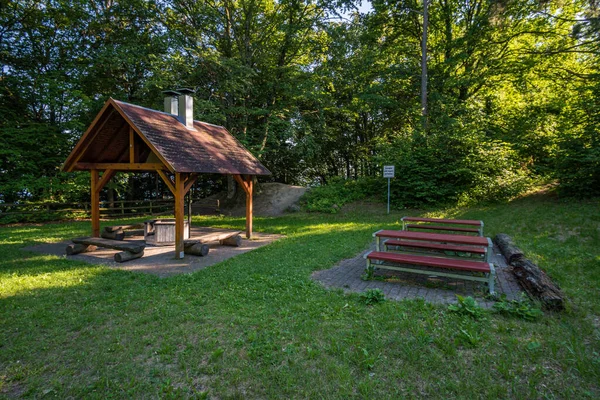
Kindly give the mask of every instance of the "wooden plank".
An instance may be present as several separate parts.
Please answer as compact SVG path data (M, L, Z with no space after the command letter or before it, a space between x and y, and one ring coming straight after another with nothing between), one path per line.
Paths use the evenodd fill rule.
M453 245L443 244L428 242L408 241L394 240L390 239L385 241L384 244L388 246L393 246L415 248L419 248L431 250L447 251L458 252L462 252L478 254L484 254L487 252L487 248L483 247L472 246L462 245Z
M404 217L400 220L404 221L419 222L427 222L434 223L449 224L466 225L479 226L483 225L482 221L478 220L462 220L448 219L430 218L408 217Z
M175 195L176 190L175 189L175 185L171 179L167 176L165 172L161 170L157 170L157 172L166 185L173 195Z
M379 237L383 237L399 239L417 240L433 242L450 243L472 245L489 247L489 240L485 237L461 235L420 232L397 231L393 230L382 230L375 233L374 236Z
M223 232L212 232L193 237L184 241L184 246L189 246L196 243L202 243L204 244L214 242L219 242L238 235L242 232L240 231L227 231Z
M112 169L118 171L146 171L163 170L167 169L166 166L161 163L77 163L76 168L80 170L86 170L97 169L101 170Z
M104 227L104 231L111 232L120 230L139 229L143 229L144 227L144 223L137 223L139 224L126 225L108 226Z
M479 230L474 228L455 227L445 226L430 225L420 224L409 224L405 227L409 229L411 228L416 229L432 230L451 231L462 232L475 233L479 233Z
M184 174L176 172L175 175L175 191L174 195L175 199L175 250L176 258L182 259L184 256L184 216L185 204L184 200L185 196L184 187L184 182L185 178Z
M99 210L99 190L97 190L98 180L99 182L98 170L94 168L91 172L91 212L92 234L93 237L100 237Z
M489 263L481 261L477 261L454 259L437 257L401 254L385 252L371 252L367 257L368 259L392 262L393 263L424 266L432 267L453 269L476 272L490 273L491 269Z
M76 244L82 244L91 245L99 247L108 248L121 251L127 251L133 253L138 253L143 251L146 245L142 242L132 241L120 241L108 239L93 237L82 237L80 238L75 238L70 241Z

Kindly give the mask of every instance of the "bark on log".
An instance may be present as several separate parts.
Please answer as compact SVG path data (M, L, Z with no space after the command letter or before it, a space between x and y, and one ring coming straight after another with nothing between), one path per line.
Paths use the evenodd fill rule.
M115 240L119 240L120 241L124 239L125 235L124 231L120 230L108 232L107 230L101 232L101 237L107 239Z
M123 232L125 237L138 236L144 236L144 229L133 229L131 230L124 230Z
M241 246L242 241L242 237L240 235L236 235L222 240L221 239L220 244L223 245L237 247Z
M97 250L97 246L81 244L74 244L72 245L68 245L66 248L66 254L69 255L75 255L80 253L91 252Z
M72 239L72 242L78 244L92 245L100 247L108 248L121 251L126 251L134 253L138 253L143 251L145 247L145 243L140 241L118 241L101 238L91 237L83 237L81 238L76 238Z
M135 259L140 258L144 255L144 251L138 252L139 253L134 253L126 251L121 252L117 253L114 256L114 260L117 262L121 263L127 261Z
M539 299L542 303L545 309L559 311L564 309L564 304L565 300L564 295L558 286L550 280L547 274L531 261L525 257L524 253L517 247L509 236L505 234L499 234L493 239L508 262L513 268L513 273L522 287L531 297Z
M518 259L525 256L521 249L519 249L508 235L501 233L496 235L494 241L497 245L506 259L509 264Z
M559 311L564 309L564 295L558 286L552 282L545 272L540 269L536 264L525 258L521 257L516 260L512 263L514 274L521 285L529 294L539 299L543 304L545 309Z
M137 223L139 224L126 225L114 226L105 226L104 231L108 232L112 232L122 230L139 229L143 229L145 224L141 223Z
M209 252L209 246L205 244L197 243L187 247L184 247L184 253L187 254L199 256L206 256Z

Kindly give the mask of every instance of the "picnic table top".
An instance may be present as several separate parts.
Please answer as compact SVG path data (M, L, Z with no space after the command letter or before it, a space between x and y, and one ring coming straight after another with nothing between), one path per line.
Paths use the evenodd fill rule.
M365 255L365 258L373 259L395 263L399 263L424 266L447 268L472 271L489 273L491 269L489 263L480 261L463 260L438 257L392 253L386 252L378 252L374 251Z
M406 217L401 218L402 221L421 222L427 222L447 224L468 225L479 226L483 226L483 222L479 220L468 220L448 219L430 218L410 217Z
M484 237L450 234L445 234L422 232L401 231L393 230L379 230L372 235L375 237L385 237L397 239L403 239L436 242L461 244L483 246L489 246L490 242L488 238Z

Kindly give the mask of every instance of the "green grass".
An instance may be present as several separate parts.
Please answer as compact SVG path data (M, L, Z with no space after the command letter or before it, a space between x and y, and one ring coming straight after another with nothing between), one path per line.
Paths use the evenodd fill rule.
M197 397L202 398L398 398L402 397L473 398L598 398L600 394L600 300L600 215L598 202L563 202L540 198L519 200L510 204L464 209L396 213L389 216L367 210L327 216L301 213L282 218L255 218L255 230L286 234L287 238L193 274L162 279L155 276L126 272L23 251L21 247L87 234L90 225L83 222L0 228L0 397L113 398L136 397L163 398ZM484 219L488 236L505 231L560 283L570 300L566 313L545 315L535 322L489 313L477 320L422 301L387 301L367 307L358 295L326 290L309 278L312 271L328 268L368 247L374 229L399 227L399 218L406 214ZM244 220L229 218L197 218L196 224L241 228Z

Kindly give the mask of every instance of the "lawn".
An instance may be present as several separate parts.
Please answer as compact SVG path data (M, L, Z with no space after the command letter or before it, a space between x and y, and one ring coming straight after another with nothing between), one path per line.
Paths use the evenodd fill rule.
M87 234L90 223L81 222L0 228L0 397L113 398L136 397L163 398L398 398L402 397L469 398L598 398L600 394L600 211L599 201L575 202L535 196L507 204L461 209L395 212L389 216L357 206L358 211L329 215L299 213L280 218L255 218L255 230L288 235L285 239L193 274L162 279L155 276L126 272L23 251L21 247L41 242L56 241ZM328 268L368 247L374 230L400 227L399 219L406 214L484 219L487 236L502 232L510 234L521 248L559 283L569 298L568 310L560 314L547 313L533 323L516 317L487 312L482 320L449 311L447 307L419 301L385 302L367 307L358 296L327 290L310 279L312 271ZM242 218L194 218L194 224L242 228Z

